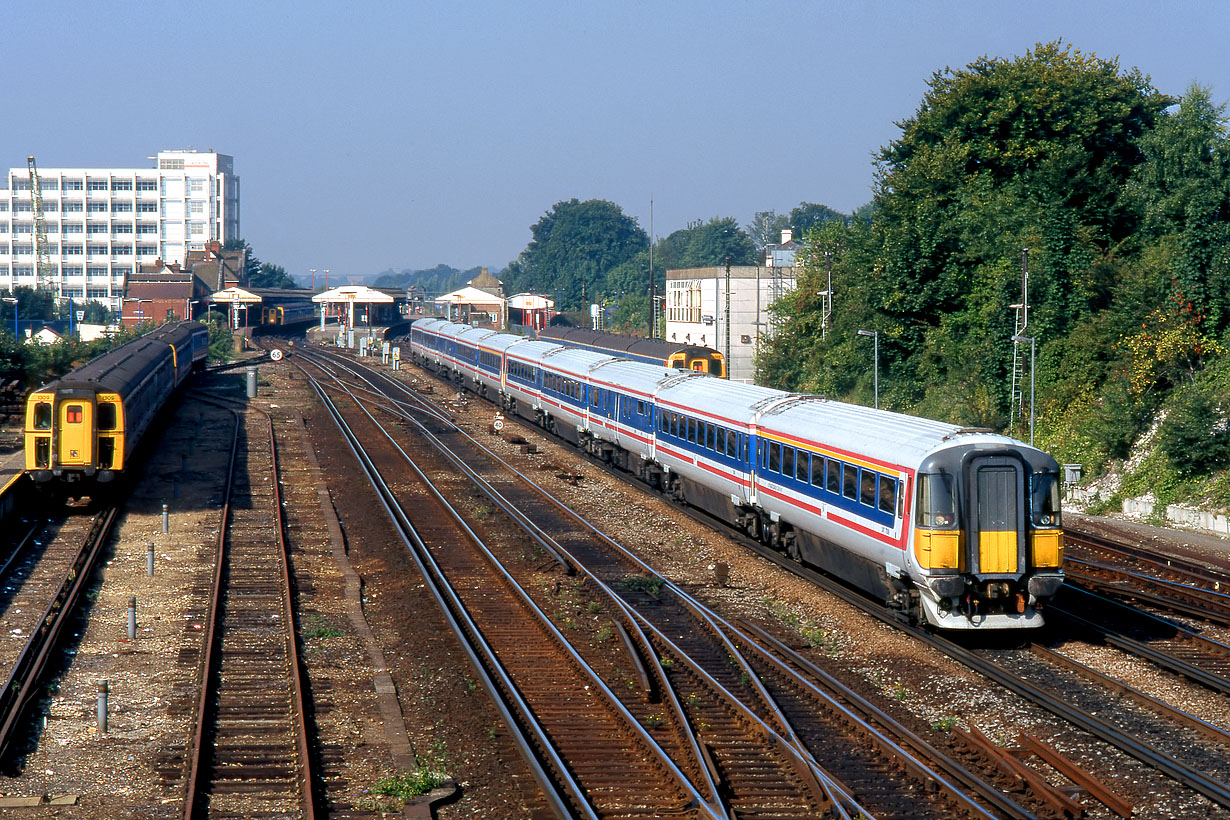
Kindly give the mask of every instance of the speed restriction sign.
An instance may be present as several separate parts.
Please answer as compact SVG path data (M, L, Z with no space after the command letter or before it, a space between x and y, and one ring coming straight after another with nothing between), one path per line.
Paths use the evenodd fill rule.
M276 362L282 360L283 356L283 352L279 349L276 348L271 351L270 356L271 360Z
M497 415L493 423L493 428L498 432L502 431L504 427L504 421L502 416Z

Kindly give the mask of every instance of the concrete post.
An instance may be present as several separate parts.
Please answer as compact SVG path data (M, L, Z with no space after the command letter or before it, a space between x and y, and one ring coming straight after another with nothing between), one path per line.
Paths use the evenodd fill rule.
M136 599L135 596L128 598L127 623L128 639L135 642L137 625L136 620Z
M103 680L98 682L97 695L97 726L100 735L107 733L108 701L108 682Z
M155 546L153 542L149 542L147 550L147 576L153 577L155 570Z

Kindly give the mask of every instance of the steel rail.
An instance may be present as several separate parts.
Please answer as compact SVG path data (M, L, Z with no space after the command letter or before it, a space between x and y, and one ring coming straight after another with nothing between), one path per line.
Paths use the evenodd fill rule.
M83 589L90 579L102 546L111 535L118 513L118 507L112 506L99 513L95 518L88 536L72 562L57 590L19 654L0 692L0 754L6 753L13 740L15 730L20 723L20 718L39 691L38 684L52 651L59 641L64 626L74 611Z
M226 479L225 497L221 512L207 629L204 639L205 650L202 665L202 684L196 712L196 724L193 736L191 764L185 786L184 819L191 820L196 816L202 788L202 759L210 705L219 684L215 672L215 655L222 651L219 645L220 610L236 467L238 459L239 432L243 417L242 411L232 406L235 402L197 394L198 399L226 409L234 415L235 423ZM263 412L268 424L271 452L271 489L274 495L276 546L281 586L282 615L285 626L283 641L291 687L292 718L298 762L296 772L302 816L305 820L314 820L317 809L313 786L315 780L307 724L302 666L298 655L288 551L286 541L276 434L272 418Z

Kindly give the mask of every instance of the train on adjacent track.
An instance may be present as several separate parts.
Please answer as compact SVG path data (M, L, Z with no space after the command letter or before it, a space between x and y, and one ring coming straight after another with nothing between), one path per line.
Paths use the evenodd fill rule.
M903 617L950 630L1020 629L1041 626L1043 608L1063 583L1059 466L1052 457L1022 442L990 432L717 378L431 318L411 325L411 358L498 404L507 412L531 420L661 490L671 499L704 510L796 560L817 567L877 597Z
M142 438L169 397L193 371L203 366L208 354L209 337L207 327L199 322L187 321L162 326L141 337L103 353L65 376L35 390L27 397L24 426L26 472L36 483L52 485L71 494L84 493L83 486L111 482L123 473Z
M705 346L672 342L666 340L595 331L583 328L560 326L551 326L539 331L539 337L569 347L575 347L650 364L662 365L668 368L706 373L721 378L727 378L725 358L721 352Z
M298 303L272 306L266 306L262 308L262 324L278 326L287 325L312 321L319 318L315 308L311 303Z

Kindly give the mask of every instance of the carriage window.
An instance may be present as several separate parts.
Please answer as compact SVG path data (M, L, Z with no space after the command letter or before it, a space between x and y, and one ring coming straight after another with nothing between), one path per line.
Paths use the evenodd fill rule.
M639 415L648 415L648 410L646 404L643 400L637 400L637 410Z
M83 413L81 405L71 405L66 410L65 420L69 423L81 423L83 418Z
M706 423L706 448L712 450L717 450L716 437L717 432L715 426L709 423Z
M879 479L879 495L878 506L881 511L891 514L895 513L896 507L896 480L881 475Z
M42 430L51 429L52 423L52 405L47 402L40 402L35 405L33 420L34 428Z
M99 430L115 430L117 421L116 404L109 402L103 402L98 405L97 416L97 425Z
M726 434L725 451L727 456L733 458L737 458L738 452L738 435L733 431L727 430Z
M917 522L920 527L939 529L951 529L956 527L955 507L952 476L946 473L920 474L918 484L918 499Z
M1060 511L1059 486L1059 475L1055 473L1034 473L1031 477L1031 500L1033 522L1036 526L1049 527L1057 527L1061 526Z
M805 452L800 451L797 456L796 463L796 477L800 482L808 483L809 474L810 454Z
M775 472L780 472L780 457L781 445L774 442L768 443L769 453L769 470Z
M832 459L825 459L826 467L826 489L830 492L836 494L840 493L840 463Z
M860 482L860 500L862 504L874 507L876 502L876 484L877 474L867 470L862 470Z
M843 464L842 482L843 496L850 499L857 499L858 495L857 479L858 469L850 465Z
M824 483L824 468L825 458L818 456L813 456L811 460L811 466L810 483L814 486L822 488Z
M783 475L793 478L795 471L794 465L795 461L795 448L783 445L782 450L782 471Z

